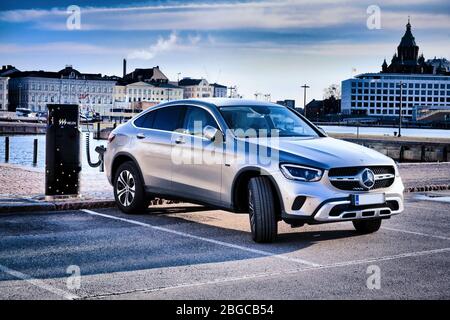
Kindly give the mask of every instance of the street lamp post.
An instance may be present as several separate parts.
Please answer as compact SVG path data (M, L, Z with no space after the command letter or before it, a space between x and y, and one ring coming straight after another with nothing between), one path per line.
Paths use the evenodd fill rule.
M304 89L304 110L306 106L306 90L311 87L309 86L305 84L302 86L300 87Z
M19 108L21 108L21 92L22 84L18 84L19 98L18 96Z
M405 85L401 80L399 84L400 85L398 85L400 89L399 100L400 98L399 105L399 120L398 129L399 129L398 133L398 137L401 137L402 118L402 90Z

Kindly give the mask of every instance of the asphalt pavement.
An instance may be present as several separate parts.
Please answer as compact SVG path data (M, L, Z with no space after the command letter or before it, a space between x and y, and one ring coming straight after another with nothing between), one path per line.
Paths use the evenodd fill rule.
M379 232L368 235L358 235L349 222L294 228L280 221L278 241L271 244L256 244L251 240L247 215L230 213L197 206L184 204L154 207L138 215L126 215L113 208L89 210L30 213L17 213L0 216L0 299L450 299L450 203L417 199L412 193L406 197L405 212L384 221Z

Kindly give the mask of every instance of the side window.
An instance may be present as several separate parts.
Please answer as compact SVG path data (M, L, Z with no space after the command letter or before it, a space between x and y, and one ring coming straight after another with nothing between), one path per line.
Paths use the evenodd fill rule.
M203 109L198 107L193 107L191 106L187 108L184 124L184 128L188 134L199 136L203 136L203 129L208 125L213 127L219 129L217 124L215 120L209 112Z
M168 131L174 131L179 128L180 118L184 110L183 106L167 106L154 111L155 115L153 123L153 129L163 130Z
M153 125L155 117L156 111L151 111L153 112L149 112L135 120L134 124L138 127L150 129L153 128Z

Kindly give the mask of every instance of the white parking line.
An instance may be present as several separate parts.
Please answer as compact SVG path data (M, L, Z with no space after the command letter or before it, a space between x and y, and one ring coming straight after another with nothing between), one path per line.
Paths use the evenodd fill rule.
M23 280L35 286L52 293L62 298L70 300L79 299L79 296L55 287L48 284L41 280L33 278L30 276L21 272L14 270L0 264L0 271L1 271L21 280Z
M250 248L222 241L204 237L194 235L187 233L153 225L129 219L118 217L111 215L99 213L91 210L85 209L80 210L91 215L99 216L107 218L125 222L144 227L173 234L214 244L243 251L253 253L259 255L291 262L300 263L312 267L320 267L321 265L313 262L302 259L294 258L276 254L272 252L255 249Z
M85 296L81 298L83 299L95 298L98 299L127 294L140 293L149 293L161 291L178 289L195 287L225 283L249 280L282 276L284 277L288 274L295 274L307 271L321 270L349 266L387 261L404 258L421 256L447 252L450 252L450 247L448 248L436 249L430 250L406 253L388 256L341 262L318 266L312 266L299 269L283 270L283 271L260 273L235 277L222 278L199 282L178 284L178 285L164 287L140 289L104 294Z
M380 228L386 230L390 231L393 231L405 233L411 234L428 237L440 239L445 240L450 240L450 237L441 236L437 235L428 234L419 232L412 231L399 229L388 227L382 227Z

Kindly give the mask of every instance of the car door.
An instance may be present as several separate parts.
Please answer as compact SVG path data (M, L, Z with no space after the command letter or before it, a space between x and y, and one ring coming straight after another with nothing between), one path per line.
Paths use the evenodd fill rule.
M203 130L206 126L210 126L220 130L218 123L208 110L197 106L187 106L181 131L173 135L173 163L172 186L175 191L188 198L196 199L201 202L216 204L221 204L221 199L220 194L221 190L223 145L222 138L214 141L205 138L203 134Z
M138 118L135 122L137 129L135 148L133 153L140 167L148 190L156 193L161 192L165 193L171 190L172 168L172 137L173 133L180 125L183 114L183 108L176 106L166 106L151 111L146 114L143 119Z

